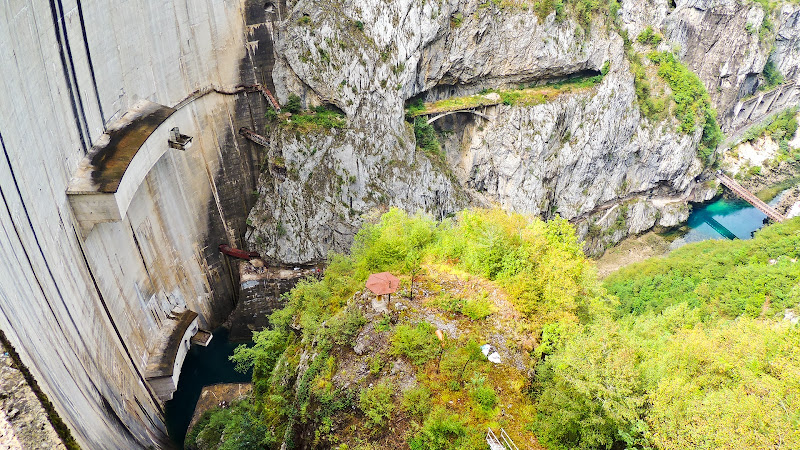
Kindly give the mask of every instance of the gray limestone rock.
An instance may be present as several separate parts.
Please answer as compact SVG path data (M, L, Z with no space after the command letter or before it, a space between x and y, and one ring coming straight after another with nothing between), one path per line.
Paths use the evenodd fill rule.
M531 8L500 7L471 0L452 0L443 2L348 0L324 8L311 1L296 1L280 25L275 45L277 59L273 75L279 97L285 100L290 93L300 93L306 105L334 105L347 115L348 129L304 135L280 129L272 130L268 161L282 161L283 168L269 162L259 181L259 202L250 214L249 244L271 258L287 262L303 262L324 258L329 250L346 250L366 213L394 206L410 211L424 210L440 218L467 206L500 206L509 210L551 218L557 214L574 221L590 252L656 226L673 227L688 217L687 202L706 199L715 188L704 183L703 166L696 155L701 129L691 135L679 134L670 115L654 123L640 115L631 68L624 51L623 40L605 11L596 15L587 29L570 17L560 21L554 13L540 19ZM672 6L666 0L622 1L618 24L633 39L649 25L666 37L659 50L673 50L701 77L722 117L731 112L742 97L755 91L770 53L770 35L759 32L765 13L758 4L743 4L733 0L684 0ZM404 103L413 97L429 101L478 93L483 89L515 87L598 73L607 62L611 71L597 87L564 92L547 102L533 105L496 105L482 110L491 120L454 113L435 122L444 140L444 158L416 151L412 126L404 121ZM797 17L794 6L784 6L775 16L778 40L773 58L784 73L792 77L797 66Z

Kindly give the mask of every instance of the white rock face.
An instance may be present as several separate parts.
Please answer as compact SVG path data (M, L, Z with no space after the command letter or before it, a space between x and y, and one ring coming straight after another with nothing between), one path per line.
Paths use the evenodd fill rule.
M247 240L269 258L286 262L298 263L322 259L330 249L342 250L348 248L363 219L361 215L376 207L394 206L410 211L424 210L441 218L468 205L467 198L450 177L433 167L430 160L414 150L413 133L406 130L380 135L373 131L348 129L299 135L276 129L272 136L273 145L267 158L270 162L259 183L259 200L249 215L250 229Z
M675 9L665 21L665 35L678 50L678 55L703 81L720 116L725 117L739 99L754 92L759 82L759 77L769 56L771 44L765 40L761 40L759 35L764 13L760 5L754 2L740 3L734 0L679 0Z
M591 252L654 226L673 226L688 218L687 202L708 199L716 186L697 183L703 169L695 155L701 129L691 136L677 133L672 119L650 124L639 112L631 69L624 52L623 41L603 12L595 16L588 30L570 18L559 20L554 12L542 19L530 8L499 7L474 0L426 1L349 0L324 8L308 0L291 4L277 37L274 77L278 96L285 101L290 93L299 93L307 105L332 104L346 113L350 129L307 136L273 130L271 156L279 155L286 162L286 177L271 168L262 175L259 202L250 217L249 243L272 258L294 263L323 258L329 249L345 250L361 223L361 215L376 207L396 206L412 211L421 209L442 217L468 205L498 205L513 211L574 219ZM720 0L678 1L674 8L665 0L623 1L619 13L620 25L633 39L649 25L666 36L662 50L674 49L702 77L718 109L730 110L745 91L755 86L769 54L769 46L759 40L758 29L765 15L760 6ZM403 118L405 100L416 97L428 101L473 94L487 88L505 88L598 73L607 61L611 69L600 85L565 93L546 103L533 106L496 105L483 110L493 121L459 113L440 119L435 126L445 131L445 160L415 152L413 131ZM790 12L782 13L783 23L789 23ZM790 40L792 27L783 25ZM794 57L787 46L787 62Z
M553 101L532 107L512 107L500 105L494 109L495 121L469 127L452 151L455 166L459 168L465 184L507 209L549 217L556 213L570 219L589 213L601 205L661 188L674 195L681 195L693 186L693 178L701 172L701 165L695 156L695 139L700 136L678 135L662 124L651 125L642 119L637 108L632 78L624 58L613 61L620 67L610 73L601 85L582 92L563 94Z
M800 6L796 5L784 5L780 8L779 21L779 25L775 42L772 58L781 74L788 80L795 81L800 81Z

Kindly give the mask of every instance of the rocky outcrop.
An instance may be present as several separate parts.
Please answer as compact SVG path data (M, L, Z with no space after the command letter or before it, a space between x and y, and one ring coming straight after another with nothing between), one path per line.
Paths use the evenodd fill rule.
M766 39L768 31L761 32L765 11L756 3L727 0L686 0L677 2L676 8L665 21L665 32L670 44L678 48L678 55L703 81L720 116L724 117L732 110L739 99L754 92L761 81L759 77L769 57L771 45Z
M353 129L324 131L302 134L278 127L272 134L272 145L265 158L267 166L260 179L257 204L250 213L249 222L252 226L247 235L248 242L269 259L289 263L301 263L324 259L328 251L347 249L363 220L362 216L373 208L391 205L411 211L422 210L443 217L465 207L468 203L461 189L442 168L434 168L434 163L420 152L415 152L413 135L400 121L398 129L381 134L376 129Z
M788 4L782 6L779 10L778 20L779 24L775 38L774 49L771 57L780 73L784 76L786 80L800 82L800 7L793 4Z
M64 450L66 447L49 421L47 413L33 389L26 380L25 376L4 346L0 342L0 448L13 450L32 449L55 449Z
M735 119L741 108L741 101L757 93L759 88L763 89L768 82L764 75L765 67L770 60L786 82L800 81L800 48L797 44L800 39L800 7L792 4L777 4L765 12L760 3L731 0L686 0L677 2L676 8L661 22L653 25L663 27L669 45L681 58L703 81L718 112L721 124L726 132L733 132L750 122ZM774 109L786 106L776 104Z

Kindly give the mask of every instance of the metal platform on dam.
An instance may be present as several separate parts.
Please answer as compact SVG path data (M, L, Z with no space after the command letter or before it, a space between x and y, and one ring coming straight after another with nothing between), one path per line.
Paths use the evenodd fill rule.
M109 126L79 165L68 186L67 193L70 204L85 236L98 223L120 221L124 215L133 195L152 167L168 148L167 142L153 142L145 145L151 136L176 110L172 108L145 100L140 100L118 120Z

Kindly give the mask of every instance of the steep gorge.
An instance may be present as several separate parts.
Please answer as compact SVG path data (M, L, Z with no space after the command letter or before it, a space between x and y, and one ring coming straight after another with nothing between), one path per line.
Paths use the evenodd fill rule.
M790 45L796 7L787 5L766 13L759 4L728 2L647 2L622 2L617 17L611 17L607 4L594 13L590 23L582 24L568 14L541 16L525 3L462 1L423 3L412 1L385 3L344 2L322 8L302 0L289 5L276 46L275 86L281 99L298 92L307 106L334 105L346 114L349 125L343 130L303 134L271 128L271 154L280 154L289 169L289 179L266 172L261 177L259 201L250 216L249 244L275 259L295 263L322 259L328 250L345 250L365 211L389 206L430 211L440 218L466 205L498 205L509 210L549 217L557 214L575 221L590 253L597 253L626 236L657 227L673 227L688 218L688 202L709 200L716 190L696 153L702 131L680 132L667 98L667 112L656 116L643 114L637 102L635 75L621 32L633 41L647 27L664 32L664 40L655 47L632 42L633 50L646 60L649 51L674 51L704 82L724 128L729 126L739 101L765 82L761 74L769 58L786 75L794 74L794 49ZM606 63L610 71L595 88L570 90L539 104L502 104L484 109L491 121L472 115L452 115L435 122L444 142L443 157L417 152L411 127L403 120L403 107L411 98L431 101L472 95L485 90L556 81L587 72L599 73ZM646 69L656 95L666 98L671 92L650 65ZM772 28L759 32L762 22Z
M800 7L786 1L766 12L759 2L724 0L603 2L583 20L570 1L563 13L534 9L541 2L456 0L217 2L183 5L148 2L142 5L50 1L50 5L26 2L3 5L0 64L0 129L4 158L0 158L0 191L2 196L0 248L8 256L0 266L0 326L82 446L86 448L168 446L161 402L143 375L167 318L177 307L196 311L203 328L220 324L236 303L237 272L216 249L220 242L259 251L274 262L295 264L323 260L330 250L346 251L361 224L392 206L445 218L469 206L501 206L504 210L572 220L591 253L655 226L672 227L687 218L690 202L708 200L717 191L698 152L703 127L683 133L669 106L662 115L643 114L631 48L640 55L655 98L668 99L671 91L646 56L652 51L672 52L703 81L724 132L756 119L774 105L760 97L758 87L770 89L764 73L769 61L784 78L789 94L773 104L792 105L793 84L800 76ZM141 99L180 109L154 135L162 146L172 126L195 137L193 150L160 152L135 192L122 221L99 224L85 237L65 193L78 165L106 130ZM405 110L410 100L433 101L601 74L603 79L591 87L563 88L543 102L503 102L480 110L489 120L470 114L453 114L434 122L443 146L441 154L419 150ZM231 87L258 83L272 89L283 104L298 94L304 107L325 106L344 115L345 127L298 129L287 116L268 117L269 105L258 93L210 94L184 105L182 101L210 86ZM270 146L261 148L240 136L242 126L266 135ZM648 26L664 38L659 44L637 42ZM739 119L745 101L758 104L745 119Z

